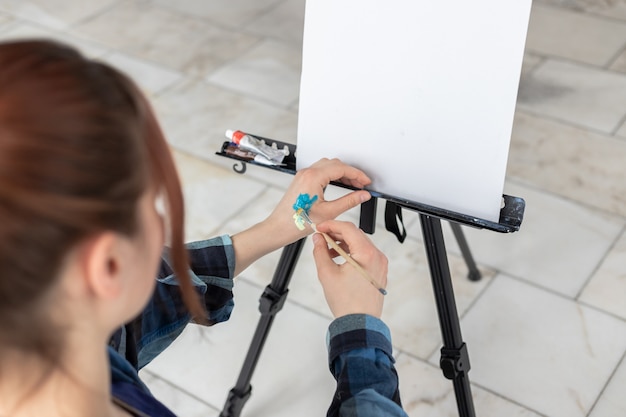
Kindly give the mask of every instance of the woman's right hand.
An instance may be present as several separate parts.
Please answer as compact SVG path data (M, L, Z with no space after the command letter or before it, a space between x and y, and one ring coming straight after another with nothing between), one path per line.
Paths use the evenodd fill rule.
M319 279L323 287L327 302L334 316L339 317L351 314L367 314L380 318L382 312L384 297L379 290L375 287L352 265L348 261L340 265L332 260L338 255L333 249L329 249L327 243L321 234L317 233L313 235L314 246L314 255ZM385 288L387 283L388 259L382 252L378 250L366 235L352 223L333 220L328 220L317 225L317 231L326 233L340 245L378 284L379 288Z

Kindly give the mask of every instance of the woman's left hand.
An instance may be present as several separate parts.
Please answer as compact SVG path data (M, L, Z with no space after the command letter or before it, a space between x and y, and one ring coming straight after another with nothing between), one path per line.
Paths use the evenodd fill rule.
M324 189L332 181L337 181L356 188L362 188L371 183L370 178L360 170L344 163L337 159L322 159L309 167L298 171L285 194L268 218L252 227L242 232L232 236L236 257L235 275L237 275L259 258L273 251L296 241L313 232L308 225L304 230L299 230L295 224L293 216L295 212L293 207L300 194L307 194L312 198L317 195L317 200L312 204L309 214L312 221L316 223L335 218L346 211L355 207L369 200L371 196L367 190L359 190L351 192L335 200L326 201L324 197Z
M332 180L360 189L371 183L370 178L360 170L344 163L337 159L322 159L309 167L298 171L284 196L267 220L278 225L283 232L292 231L287 236L293 236L294 241L312 232L311 228L307 226L304 231L299 231L294 222L293 215L295 211L293 206L300 194L308 194L310 198L317 196L317 200L312 204L309 215L313 222L317 223L327 220L334 219L341 214L369 200L371 196L369 192L364 190L353 191L335 200L327 201L324 197L324 190Z

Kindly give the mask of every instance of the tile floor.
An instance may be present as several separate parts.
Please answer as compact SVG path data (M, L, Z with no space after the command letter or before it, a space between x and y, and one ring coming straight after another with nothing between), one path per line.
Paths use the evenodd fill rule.
M510 235L467 229L467 237L485 278L479 282L469 282L450 229L444 226L464 338L468 344L472 364L471 379L477 416L609 417L626 415L626 258L626 0L534 0L510 154L505 193L526 198L527 208L521 232ZM181 169L188 201L188 238L192 240L240 230L267 215L290 180L284 175L253 167L243 176L232 172L231 163L214 155L227 128L238 128L289 142L295 142L304 0L0 0L0 39L45 36L69 42L90 55L110 62L132 75L151 98L161 118ZM317 284L308 243L293 279L289 301L276 320L253 381L254 393L244 410L246 416L323 416L334 386L325 366L324 335L330 317ZM264 285L269 283L278 252L258 262L240 277L236 286L237 307L229 323L208 329L190 326L176 343L141 373L154 391L181 416L218 416L229 389L234 383L258 317L257 300ZM372 237L390 257L390 285L384 317L392 329L404 403L410 416L439 417L457 415L453 390L436 365L441 341L417 215L406 212L409 237L403 246L382 230Z

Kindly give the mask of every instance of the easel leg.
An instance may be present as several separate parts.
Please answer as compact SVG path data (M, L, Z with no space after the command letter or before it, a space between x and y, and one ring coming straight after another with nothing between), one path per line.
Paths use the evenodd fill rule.
M463 232L460 224L454 222L450 222L451 228L454 234L460 249L469 271L468 274L468 279L472 281L477 281L481 279L481 274L477 267L470 250L466 239Z
M443 340L443 345L441 352L440 365L445 377L452 380L460 417L475 417L474 407L468 375L470 364L466 346L462 339L449 268L440 220L420 213L420 218L433 286Z
M262 313L238 379L235 386L231 390L221 413L219 417L239 417L243 407L251 395L252 388L250 384L251 379L276 314L281 310L287 297L289 283L306 239L302 239L285 247L282 253L271 283L266 288L260 299L259 311Z

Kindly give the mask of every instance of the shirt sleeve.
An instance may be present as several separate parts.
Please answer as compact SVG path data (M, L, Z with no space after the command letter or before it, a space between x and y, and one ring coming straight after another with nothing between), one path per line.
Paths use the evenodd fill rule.
M398 386L398 377L394 367L390 331L382 321L372 316L359 314L341 317L332 322L329 328L327 341L330 370L337 382L336 390L327 415L331 417L348 417L407 416L401 404Z
M180 289L169 260L169 253L165 249L157 278L157 282L153 295L140 315L115 333L109 344L139 370L146 365L173 342L182 332L191 319L184 303ZM211 325L228 320L234 306L232 289L235 266L235 255L231 240L228 234L211 239L189 243L186 246L189 252L190 264L190 276L196 290L203 301L207 312L206 321Z
M235 256L231 239L227 234L212 239L188 243L186 247L188 251L190 263L190 275L197 292L202 295L207 315L208 324L211 325L228 320L233 307L233 279L235 267ZM167 301L169 311L175 311L182 310L188 321L189 319L175 275L169 261L169 254L166 249L163 256L157 279L157 286L155 295Z

